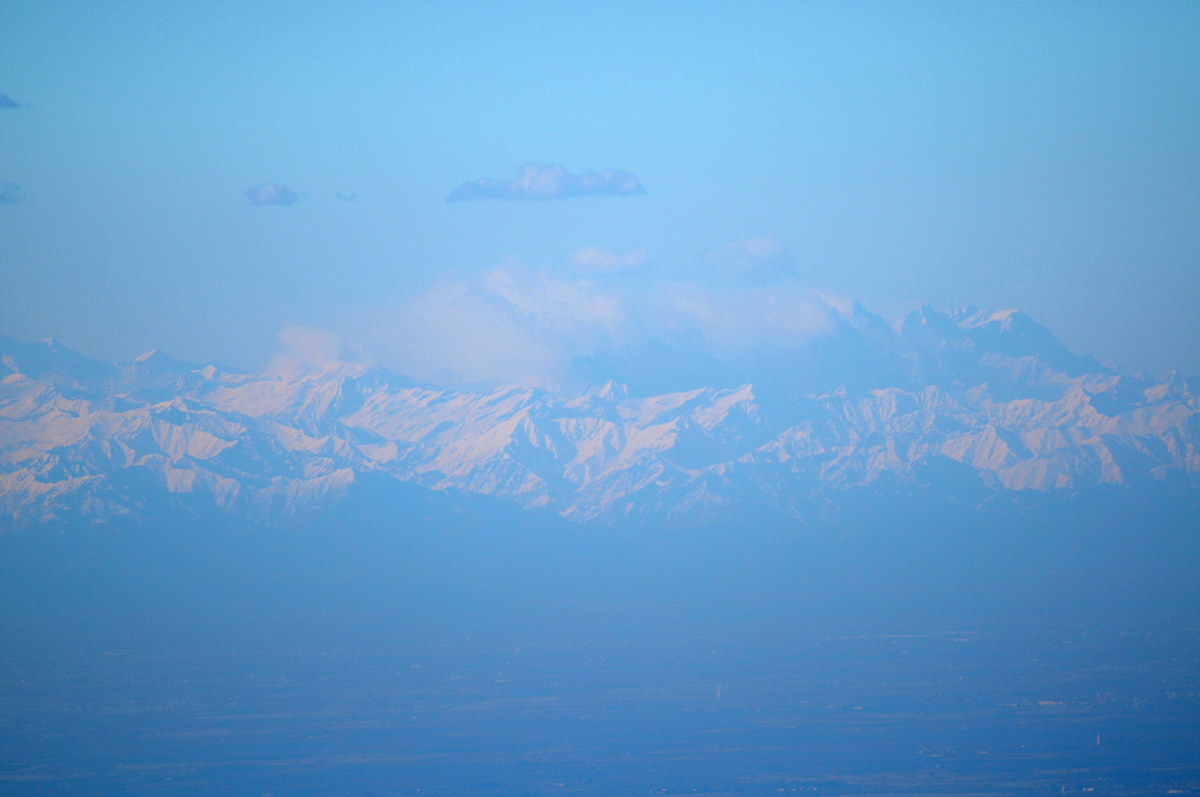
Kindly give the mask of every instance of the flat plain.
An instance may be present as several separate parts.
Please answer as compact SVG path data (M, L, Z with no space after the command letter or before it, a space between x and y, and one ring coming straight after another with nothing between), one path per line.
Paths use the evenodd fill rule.
M258 604L195 607L204 617L153 611L58 628L57 634L8 638L0 664L0 781L5 794L416 794L538 795L737 794L972 795L1091 791L1118 796L1200 791L1200 629L1167 614L1093 618L838 620L742 618L706 626L684 606L610 607L502 626L430 608L418 624L403 611L336 611Z

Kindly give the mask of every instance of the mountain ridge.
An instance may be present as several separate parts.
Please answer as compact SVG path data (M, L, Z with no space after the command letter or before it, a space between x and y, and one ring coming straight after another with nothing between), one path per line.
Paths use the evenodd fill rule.
M855 495L927 494L967 507L1017 495L1169 483L1192 495L1200 484L1200 403L1187 377L1123 375L1069 351L1044 327L1018 311L989 312L968 306L945 314L925 305L892 327L854 303L830 333L754 383L721 384L641 396L610 376L561 393L517 385L462 392L428 385L368 363L339 360L279 365L261 374L245 374L213 364L184 363L156 350L119 366L92 360L53 343L30 344L0 338L0 513L2 527L34 526L68 518L112 522L163 507L194 513L216 512L267 522L337 505L363 479L410 485L443 493L484 496L585 524L692 522L750 507L802 523L837 512L836 504Z

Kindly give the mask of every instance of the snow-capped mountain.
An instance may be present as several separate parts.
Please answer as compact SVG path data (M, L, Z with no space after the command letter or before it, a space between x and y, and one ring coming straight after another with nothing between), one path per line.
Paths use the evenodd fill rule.
M803 519L850 494L929 493L972 506L1015 491L1053 492L1155 481L1200 487L1200 405L1187 380L1174 375L1157 380L1114 373L1090 358L1074 355L1033 319L1014 311L991 313L968 307L948 314L925 307L892 326L855 304L788 366L758 383L712 386L641 396L612 381L562 394L515 386L466 393L425 385L373 365L342 361L292 365L256 375L182 362L156 351L119 366L94 361L49 341L31 344L0 338L0 524L14 526L79 517L101 521L166 508L229 513L266 521L337 504L365 479L410 483L435 491L496 497L582 522L689 518L751 507Z

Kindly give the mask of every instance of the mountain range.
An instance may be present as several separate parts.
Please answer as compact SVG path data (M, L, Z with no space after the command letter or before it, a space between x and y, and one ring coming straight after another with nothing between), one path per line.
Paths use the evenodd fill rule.
M931 501L966 507L1092 490L1164 485L1194 498L1200 485L1200 403L1187 377L1124 375L1070 351L1044 327L1018 311L991 312L969 307L946 313L925 306L893 326L856 304L835 314L826 333L772 360L726 367L712 384L686 384L696 375L671 369L686 358L666 347L581 360L570 389L554 391L519 386L449 389L418 382L374 364L344 360L294 361L253 375L215 364L184 363L156 350L121 365L91 359L50 340L32 344L0 337L0 525L12 528L67 522L109 523L165 511L272 522L352 502L362 484L428 491L465 500L483 496L583 524L684 523L752 512L800 522L833 516L856 499ZM661 361L662 384L621 379L623 361L655 362Z

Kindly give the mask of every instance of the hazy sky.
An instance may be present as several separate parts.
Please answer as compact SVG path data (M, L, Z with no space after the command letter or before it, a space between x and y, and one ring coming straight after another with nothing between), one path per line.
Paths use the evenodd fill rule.
M1071 348L1127 367L1200 373L1200 3L569 3L13 2L0 6L0 333L30 340L51 335L89 355L120 360L157 346L181 358L259 368L288 336L338 334L417 371L444 355L463 373L509 355L508 374L536 373L567 339L572 354L695 323L720 345L803 330L813 290L855 299L891 321L920 305L1019 307L1050 327Z

